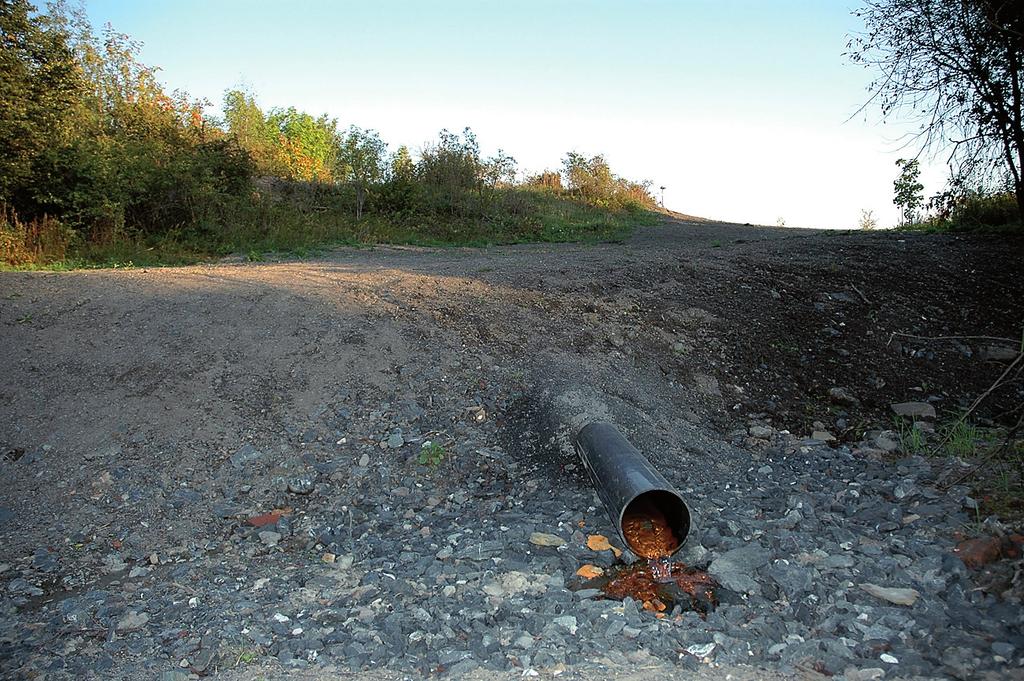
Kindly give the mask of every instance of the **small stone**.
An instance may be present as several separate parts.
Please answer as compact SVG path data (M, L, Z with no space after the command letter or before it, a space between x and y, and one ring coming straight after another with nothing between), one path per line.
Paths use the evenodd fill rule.
M42 589L34 585L27 580L22 578L16 578L9 583L7 587L8 591L14 595L34 597L42 596L44 592Z
M894 588L884 587L870 583L860 584L860 588L867 593L877 598L899 605L912 606L920 596L919 592L913 589L907 588Z
M763 439L770 439L775 433L774 429L761 425L753 425L748 428L748 433L751 437Z
M576 616L567 616L558 617L552 620L554 624L561 627L569 632L570 634L575 635L578 627Z
M173 670L169 671L163 671L159 677L160 681L187 681L190 677L190 673L180 670Z
M888 664L898 664L898 659L890 654L886 653L881 654L879 659L884 662Z
M751 594L760 594L760 585L750 576L754 571L768 563L771 554L758 544L750 544L724 553L713 560L708 569L708 573L720 584L729 590Z
M1018 352L1016 349L1003 346L992 345L990 346L984 346L979 349L978 356L982 361L1011 362L1016 359Z
M260 541L265 545L271 547L276 546L283 537L280 533L273 531L266 530L259 532Z
M818 441L823 442L835 442L836 438L828 431L816 430L812 432L811 438Z
M119 620L116 627L118 631L130 631L139 629L146 625L150 618L150 614L143 612L130 611Z
M368 466L370 459L368 454L364 453L360 458L358 462L359 466L364 468Z
M935 408L930 404L925 402L904 402L902 403L894 403L889 406L896 415L909 418L925 418L934 419L936 416Z
M315 486L313 480L307 477L300 477L298 478L294 478L288 481L288 491L294 494L303 495L309 494L314 490Z
M386 442L388 447L392 449L397 449L402 447L405 443L405 441L401 431L396 431L388 437Z
M558 547L563 545L567 542L559 536L551 534L538 532L533 532L529 539L530 543L538 546L551 547Z
M834 387L829 390L828 395L829 398L832 402L840 405L852 407L859 406L860 400L845 388L841 387Z
M1004 657L1006 659L1010 659L1014 654L1015 648L1012 644L1005 642L992 642L991 647L994 654Z
M708 658L716 647L716 643L712 642L711 643L692 645L686 648L686 652L700 659Z
M237 468L243 467L248 463L262 457L262 453L250 444L246 444L233 455L230 460L233 466Z
M322 562L330 564L336 562L336 555L328 552L329 553L324 553L321 557Z
M532 648L534 644L534 640L532 636L528 633L523 633L515 640L513 644L517 647L524 649L528 649Z
M892 453L899 449L900 445L895 435L890 431L886 431L874 438L873 443L876 448L885 452Z

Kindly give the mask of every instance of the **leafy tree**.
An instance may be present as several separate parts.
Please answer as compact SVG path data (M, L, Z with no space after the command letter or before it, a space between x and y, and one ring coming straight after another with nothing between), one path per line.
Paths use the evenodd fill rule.
M396 181L408 182L413 179L415 172L415 166L409 150L406 145L401 145L392 156L390 162L390 169L389 180Z
M467 126L461 135L444 130L440 131L439 142L424 149L416 168L417 178L432 195L437 205L453 215L464 213L467 205L466 196L469 191L478 189L481 185L481 163L478 143L475 134Z
M872 100L880 104L883 118L903 114L920 125L915 139L922 149L948 148L954 186L965 187L972 183L988 183L1008 175L1017 199L1018 209L1024 213L1024 121L1021 114L1024 107L1024 5L1018 0L866 0L863 8L854 12L866 25L867 32L849 41L851 60L880 72L870 87Z
M502 149L498 149L496 155L486 160L482 168L482 175L484 183L492 189L504 186L510 186L515 183L517 168L517 162L513 157L505 153Z
M902 210L904 224L911 224L915 219L918 210L923 204L923 186L919 181L920 173L919 162L916 160L898 159L895 164L901 169L900 175L894 183L894 204Z
M48 149L65 141L70 127L71 111L82 90L81 74L61 28L48 24L45 17L37 14L34 6L24 0L0 0L0 132L0 201L8 202L22 210L31 212L39 199L33 188L37 175L46 171Z
M585 201L601 207L618 208L654 208L657 203L650 191L652 186L649 181L633 182L614 175L603 155L597 155L589 158L577 152L569 152L564 159L562 175L570 192Z
M583 154L576 152L568 152L563 162L563 175L568 189L572 192L587 200L598 201L610 199L614 191L614 180L608 164L603 155L598 155L588 158Z
M329 182L333 179L332 173L337 157L337 147L336 143L337 129L336 121L324 115L316 118L309 114L290 107L286 109L276 109L271 111L266 122L279 133L279 157L290 179L310 181Z
M227 91L224 96L224 120L228 133L236 140L237 144L251 155L258 172L264 175L284 175L287 169L279 162L280 132L268 122L264 113L257 104L253 95L237 89Z
M361 219L366 198L369 188L382 180L385 170L386 145L374 130L365 130L353 125L340 140L337 162L339 179L349 182L355 190L356 204L356 220Z

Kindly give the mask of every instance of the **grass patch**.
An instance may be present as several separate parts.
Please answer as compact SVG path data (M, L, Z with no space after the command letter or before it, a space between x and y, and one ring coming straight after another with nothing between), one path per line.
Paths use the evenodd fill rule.
M343 205L311 205L270 196L235 200L209 209L208 215L193 228L172 230L159 235L120 232L98 243L66 229L57 251L47 253L35 240L31 249L18 249L18 257L0 261L0 269L33 270L58 270L185 265L212 261L231 254L240 254L249 262L260 262L272 257L303 257L339 246L365 246L388 244L451 247L546 242L615 242L625 240L637 226L658 224L659 214L639 208L602 208L549 192L515 188L502 194L489 209L473 216L443 215L368 215L357 221ZM6 243L16 244L23 234L34 238L38 232L12 223L5 234Z
M896 420L897 433L899 437L900 448L905 453L913 455L924 453L927 448L926 437L922 430L911 420L900 418Z
M977 454L979 445L982 441L981 431L978 427L963 420L958 420L942 430L945 451L951 456L966 457L971 457Z

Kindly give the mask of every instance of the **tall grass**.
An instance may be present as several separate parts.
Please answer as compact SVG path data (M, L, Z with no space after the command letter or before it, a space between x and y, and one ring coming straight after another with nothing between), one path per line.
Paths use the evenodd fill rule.
M27 221L20 220L14 209L7 206L0 206L0 262L13 266L45 265L59 262L65 259L73 237L73 232L56 219L46 215Z
M465 216L440 215L414 211L369 214L357 221L348 206L345 192L319 189L314 192L294 187L288 190L266 189L244 197L225 197L204 207L202 217L192 226L152 234L122 229L112 232L92 230L72 231L50 217L23 224L10 209L5 209L0 227L0 267L26 269L43 267L57 269L127 266L179 265L212 260L234 253L259 260L269 254L303 254L340 245L402 244L436 246L475 246L532 242L615 241L626 237L634 227L657 222L656 214L640 208L607 209L583 203L552 191L523 187L494 190L487 195L479 195Z

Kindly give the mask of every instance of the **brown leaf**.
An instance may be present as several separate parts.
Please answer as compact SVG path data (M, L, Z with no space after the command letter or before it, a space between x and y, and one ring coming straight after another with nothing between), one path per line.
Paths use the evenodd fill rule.
M287 515L287 509L274 509L272 511L249 518L247 522L250 525L256 527L264 527L276 524L282 516Z
M600 535L589 535L587 542L587 547L594 551L611 550L616 558L621 557L622 551L609 543L607 537Z
M577 570L576 574L586 579L592 579L601 576L605 571L601 568L590 564L586 564Z

